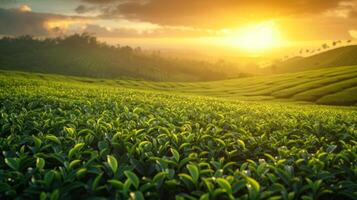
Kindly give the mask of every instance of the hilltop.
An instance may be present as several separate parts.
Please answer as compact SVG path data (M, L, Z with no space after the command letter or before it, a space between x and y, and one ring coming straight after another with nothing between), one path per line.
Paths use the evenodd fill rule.
M351 46L340 47L307 57L294 57L282 62L275 64L270 70L274 73L280 73L295 72L309 70L314 69L318 69L330 67L349 66L353 65L357 65L357 45L349 45Z

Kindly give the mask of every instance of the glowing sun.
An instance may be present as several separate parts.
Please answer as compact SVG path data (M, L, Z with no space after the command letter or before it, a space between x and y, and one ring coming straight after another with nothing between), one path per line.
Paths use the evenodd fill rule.
M228 45L241 49L254 52L255 51L260 51L273 48L282 45L282 40L279 29L274 22L270 21L258 24L246 26L236 30L229 32L225 37L224 42Z

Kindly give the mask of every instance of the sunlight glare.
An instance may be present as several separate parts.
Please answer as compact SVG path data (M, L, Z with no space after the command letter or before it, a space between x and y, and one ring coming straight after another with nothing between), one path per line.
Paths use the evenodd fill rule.
M229 32L225 37L225 43L240 49L253 52L255 51L259 51L273 48L281 45L282 41L279 30L276 25L273 21L269 21L260 24L254 25L250 25L234 31Z

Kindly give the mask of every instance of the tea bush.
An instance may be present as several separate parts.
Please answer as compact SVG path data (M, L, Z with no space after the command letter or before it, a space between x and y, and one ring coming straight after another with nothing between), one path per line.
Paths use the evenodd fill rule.
M323 106L268 103L252 103L194 96L188 96L96 85L90 85L51 80L16 78L9 77L0 79L0 175L0 199L107 199L255 199L357 199L357 182L357 144L357 110L350 108L342 108Z

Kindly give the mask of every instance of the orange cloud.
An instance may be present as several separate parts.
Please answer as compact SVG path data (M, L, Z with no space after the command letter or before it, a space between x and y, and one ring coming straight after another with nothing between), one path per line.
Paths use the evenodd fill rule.
M349 33L352 38L357 39L357 30L350 30Z
M31 12L32 11L31 7L30 7L27 5L22 5L17 9L21 12Z
M64 34L68 32L71 27L75 26L76 30L74 31L79 31L84 29L86 25L86 23L90 20L80 19L76 19L66 18L64 19L50 19L44 22L43 24L45 29L51 34Z
M285 0L198 0L138 0L134 1L120 0L82 0L88 3L97 3L98 9L102 11L102 16L107 18L120 17L127 19L138 20L164 25L181 26L188 26L212 28L221 28L240 25L244 22L249 21L254 21L267 20L272 18L289 17L294 16L298 18L310 15L318 15L328 10L336 8L344 2L342 5L346 5L346 2L353 2L357 0L295 0L291 1ZM103 8L103 4L108 4L107 8Z

